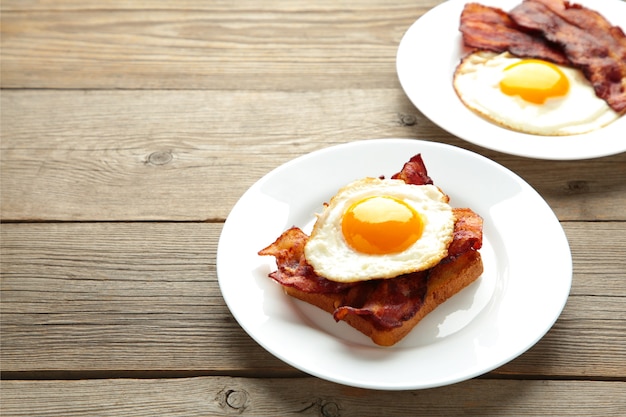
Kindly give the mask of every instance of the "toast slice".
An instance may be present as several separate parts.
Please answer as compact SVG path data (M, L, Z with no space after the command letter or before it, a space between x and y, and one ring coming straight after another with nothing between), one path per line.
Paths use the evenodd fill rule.
M412 317L402 323L399 327L387 328L383 329L375 325L373 321L366 316L351 314L342 319L348 324L371 338L373 342L381 346L390 346L395 344L403 338L428 314L445 301L479 278L483 271L483 265L480 253L473 249L462 254L453 261L439 264L431 269L428 280L426 294L421 307ZM318 307L332 315L340 304L343 297L342 293L306 293L294 287L283 286L284 290L288 295Z

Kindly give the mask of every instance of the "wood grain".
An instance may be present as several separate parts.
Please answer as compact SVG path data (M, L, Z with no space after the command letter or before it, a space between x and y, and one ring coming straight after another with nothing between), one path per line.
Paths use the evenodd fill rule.
M5 224L2 228L2 301L1 310L3 371L15 372L60 371L132 371L137 372L194 370L201 373L229 372L266 375L299 373L271 356L247 336L231 316L221 296L216 277L215 256L221 224L203 223L149 223L25 223ZM564 223L576 257L572 294L562 315L547 336L531 351L495 372L499 374L626 378L626 334L622 331L626 316L626 282L622 278L626 260L615 251L626 234L626 222L606 223ZM585 245L598 234L604 237L595 245Z
M361 139L397 137L416 138L447 143L484 154L517 173L541 193L561 220L626 220L626 154L583 161L540 161L488 151L447 134L421 115L399 89L345 89L316 91L77 91L5 90L2 95L0 173L2 177L1 220L42 221L223 220L241 195L259 178L284 162L320 148Z
M306 2L274 1L268 4L251 1L239 2L234 6L229 2L194 2L171 5L166 2L130 4L126 2L28 2L3 2L2 28L2 86L6 88L81 88L266 89L350 88L359 85L389 87L395 85L395 54L397 45L409 25L427 10L440 2L432 0L393 6L369 1L335 2Z
M623 394L626 382L473 380L446 387L415 391L389 392L350 388L312 378L266 380L222 377L205 377L165 380L127 380L39 381L2 381L3 416L53 416L59 414L89 416L151 416L155 415L182 416L225 416L229 415L256 416L307 416L342 417L371 415L418 416L456 415L489 417L524 416L591 416L614 417L621 416L626 406L626 398Z
M327 0L305 1L279 0L137 0L2 0L0 18L0 307L0 413L4 416L150 416L251 415L266 416L458 415L477 416L622 416L626 406L626 279L626 154L581 161L540 161L490 151L452 136L425 118L409 101L396 78L395 59L398 43L410 24L443 0ZM574 273L568 304L550 331L527 352L484 376L447 387L418 391L390 392L350 388L308 376L264 351L235 321L221 296L216 273L216 250L223 223L240 196L263 175L291 159L325 147L364 139L393 137L414 138L451 144L485 155L521 176L544 197L562 223L572 250Z
M204 0L179 0L175 2L168 0L137 0L130 2L126 0L110 0L104 3L93 0L4 0L2 4L2 11L58 11L117 10L143 11L156 10L164 10L177 11L181 10L202 11L220 10L225 11L257 11L261 10L294 11L305 12L311 10L326 11L330 13L337 10L374 10L403 9L408 7L400 2L389 4L381 4L380 0L317 0L313 2L304 1L268 0L261 4L256 0L241 0L234 2L227 0L212 0L208 2ZM440 3L440 0L421 0L413 3L417 8L430 8Z

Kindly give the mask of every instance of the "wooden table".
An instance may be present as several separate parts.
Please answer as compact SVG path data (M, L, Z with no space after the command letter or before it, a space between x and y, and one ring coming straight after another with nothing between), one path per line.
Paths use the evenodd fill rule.
M2 4L1 185L2 292L1 317L2 416L31 415L171 415L175 416L242 415L292 416L433 415L510 416L582 415L623 416L626 407L626 154L570 162L534 160L487 150L451 136L424 117L405 96L395 73L395 53L402 35L414 21L441 0L316 0L188 0L184 1L4 0ZM572 292L561 316L548 334L524 355L481 377L446 387L412 391L376 391L347 387L311 377L281 362L254 342L233 319L219 291L216 273L216 247L223 223L238 198L259 178L282 163L320 148L364 138L417 138L451 144L483 154L519 174L545 198L560 219L571 246L574 270Z

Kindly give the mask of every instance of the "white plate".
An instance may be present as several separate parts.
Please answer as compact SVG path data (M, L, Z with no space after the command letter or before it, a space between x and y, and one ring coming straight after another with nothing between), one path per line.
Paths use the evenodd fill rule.
M254 184L234 206L224 225L217 250L217 273L222 294L233 315L245 331L270 353L300 370L327 380L358 387L392 390L426 388L454 383L485 373L515 358L536 343L551 327L564 307L571 286L572 264L568 242L557 218L540 195L518 176L500 165L475 153L445 144L409 139L372 139L327 148L298 158L275 169ZM440 306L417 325L408 336L393 347L383 348L342 322L336 323L329 314L285 295L280 286L266 275L276 269L273 257L258 257L257 252L271 243L286 229L294 225L310 230L315 215L340 187L358 178L383 175L389 177L416 153L421 153L433 182L450 195L452 207L469 207L484 217L483 274L478 280Z
M450 133L469 142L491 149L511 154L541 159L562 160L584 159L615 154L626 151L626 117L622 117L604 128L587 134L559 137L549 137L520 133L502 128L478 116L464 106L454 91L452 84L453 73L463 54L461 34L458 29L461 10L471 0L449 0L428 11L409 28L399 44L396 63L399 80L409 99L429 119ZM617 25L626 31L626 2L619 0L577 0L573 2L585 5L602 13L613 25ZM509 10L521 2L521 0L478 0L479 3Z

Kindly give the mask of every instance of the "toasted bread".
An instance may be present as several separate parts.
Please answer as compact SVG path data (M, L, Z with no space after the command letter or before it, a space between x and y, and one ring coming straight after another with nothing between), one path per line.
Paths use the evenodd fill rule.
M371 338L374 343L383 346L390 346L395 344L403 338L429 313L445 301L476 280L483 273L483 266L481 257L478 251L471 250L464 253L451 262L440 264L432 268L428 280L427 289L423 304L414 316L403 322L400 326L387 329L382 329L374 325L373 321L366 316L349 314L344 319L348 324ZM284 286L284 291L291 296L318 307L327 312L332 314L339 305L342 295L338 294L306 293L295 288Z

